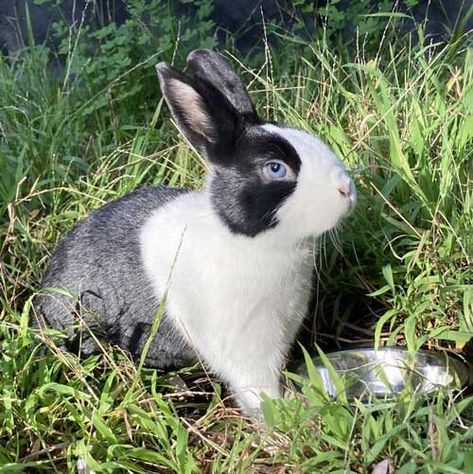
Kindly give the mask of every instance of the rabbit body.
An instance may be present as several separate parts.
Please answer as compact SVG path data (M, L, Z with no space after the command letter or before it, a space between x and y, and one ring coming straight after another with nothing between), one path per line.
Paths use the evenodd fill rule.
M189 344L210 368L232 388L245 412L250 413L257 411L260 401L258 395L262 392L274 397L280 396L279 381L281 366L306 312L310 291L311 272L313 268L311 246L308 241L305 245L283 246L270 235L255 239L233 233L229 230L222 231L221 221L213 210L208 195L204 193L191 193L179 197L154 213L146 223L141 234L141 249L146 272L158 297L167 291L166 307L168 316L186 337Z
M156 367L182 366L200 360L229 385L246 414L258 414L262 392L274 398L280 396L280 370L307 310L313 266L313 252L317 237L334 226L352 210L356 199L354 186L340 161L320 139L303 131L262 122L257 116L244 84L223 56L208 50L196 50L187 58L194 77L190 77L163 63L157 66L162 91L172 114L186 138L208 160L210 170L204 190L200 192L162 187L139 190L102 207L76 226L58 245L43 281L44 290L37 300L36 308L43 323L66 331L69 346L77 345L86 354L97 351L97 341L90 333L102 333L107 339L139 357L161 302L165 311L147 356L146 364ZM67 289L74 297L52 292L51 288ZM93 330L77 331L73 324L77 321Z

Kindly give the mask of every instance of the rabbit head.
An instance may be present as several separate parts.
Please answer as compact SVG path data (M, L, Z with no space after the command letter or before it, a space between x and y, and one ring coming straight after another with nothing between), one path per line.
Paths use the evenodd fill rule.
M249 237L273 235L280 239L295 243L309 236L317 236L333 227L354 208L356 193L352 180L334 153L317 137L302 130L260 121L243 81L221 54L208 50L195 50L187 57L187 64L194 77L185 74L164 63L157 64L157 72L164 97L183 135L207 160L211 167L207 188L213 206L220 218L231 232Z

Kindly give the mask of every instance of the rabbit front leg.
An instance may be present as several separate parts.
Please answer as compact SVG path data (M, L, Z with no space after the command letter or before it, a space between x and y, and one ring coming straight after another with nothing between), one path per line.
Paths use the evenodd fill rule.
M273 383L272 386L267 386L263 387L259 386L252 386L238 387L233 389L235 394L235 400L245 415L260 417L262 413L261 410L262 394L269 396L271 398L279 398L282 396L279 384L279 379Z
M228 383L234 395L234 398L244 414L250 416L261 416L261 410L262 394L272 398L278 398L282 397L280 374L279 370L272 369L267 366L254 366L247 370L233 371Z

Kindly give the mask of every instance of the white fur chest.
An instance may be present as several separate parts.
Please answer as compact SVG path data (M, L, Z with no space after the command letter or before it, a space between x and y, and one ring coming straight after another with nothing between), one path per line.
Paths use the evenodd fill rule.
M312 260L310 249L300 247L276 245L277 239L272 236L270 231L254 238L232 234L217 217L211 208L207 195L203 193L190 193L179 197L160 209L148 220L141 233L141 249L144 267L160 299L168 288L166 310L210 368L235 387L233 372L256 369L263 362L271 372L278 372L283 359L295 336L306 310L310 291Z

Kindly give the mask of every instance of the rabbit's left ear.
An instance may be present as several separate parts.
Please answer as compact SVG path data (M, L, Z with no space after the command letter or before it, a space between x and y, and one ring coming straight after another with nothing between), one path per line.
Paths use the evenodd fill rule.
M240 123L240 118L238 113L225 97L212 85L203 81L195 80L176 70L166 63L159 63L156 68L163 95L178 126L191 145L206 156L212 162L221 162L230 156L237 137Z
M195 76L200 79L209 83L222 93L240 115L249 123L259 123L255 108L251 100L246 87L239 75L234 69L228 60L221 54L208 49L198 49L191 52L187 58L187 64Z

